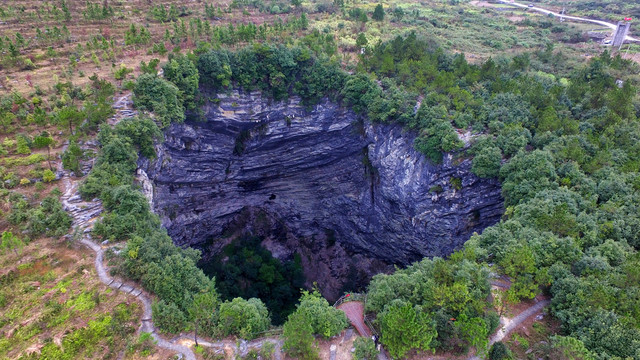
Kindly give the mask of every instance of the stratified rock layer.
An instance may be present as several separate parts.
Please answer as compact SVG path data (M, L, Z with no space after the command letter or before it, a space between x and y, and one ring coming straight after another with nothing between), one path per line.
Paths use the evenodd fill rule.
M384 269L384 264L407 264L423 257L447 255L466 241L474 231L479 232L498 221L503 211L500 184L495 180L480 179L471 173L469 159L456 163L447 155L441 165L433 165L413 148L414 134L397 125L371 124L345 108L327 101L307 109L295 99L284 102L270 102L256 93L235 93L219 97L219 104L208 103L204 108L206 121L171 125L165 132L165 140L158 148L157 158L152 161L141 161L141 167L153 184L153 206L175 243L217 251L227 242L223 237L243 229L268 237L265 243L277 257L286 258L297 252L302 255L308 278L330 284L324 289L335 294L355 267L369 274Z

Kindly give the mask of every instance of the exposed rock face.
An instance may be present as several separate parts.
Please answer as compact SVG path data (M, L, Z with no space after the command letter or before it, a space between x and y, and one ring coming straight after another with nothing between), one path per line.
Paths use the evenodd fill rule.
M209 104L204 108L207 121L173 125L165 131L165 140L158 148L158 157L151 162L140 161L153 185L153 205L175 243L216 251L228 242L223 237L239 230L248 230L266 237L264 244L278 257L286 258L297 252L301 254L308 278L319 283L326 297L335 297L343 285L356 278L364 280L373 273L385 270L389 264L405 265L422 257L446 255L462 244L475 231L479 232L498 221L503 210L499 183L495 180L480 179L470 173L470 160L454 164L449 155L440 166L431 164L412 147L414 135L396 125L370 124L344 108L326 101L307 110L295 100L273 104L256 93L236 93L220 98L220 105Z

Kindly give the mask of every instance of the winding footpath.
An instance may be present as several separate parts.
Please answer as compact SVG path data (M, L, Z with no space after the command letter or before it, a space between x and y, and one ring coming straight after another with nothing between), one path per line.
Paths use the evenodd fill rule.
M183 359L190 360L197 360L194 354L188 347L169 342L159 336L152 320L151 300L148 295L144 293L142 289L126 284L122 281L109 276L103 262L105 249L91 240L90 233L94 223L98 219L100 214L103 210L101 201L97 199L89 201L82 201L78 189L80 180L72 180L68 172L61 169L62 165L61 160L58 165L58 173L62 174L61 179L65 190L60 199L63 207L73 218L74 237L80 235L79 242L93 250L96 254L95 267L100 281L111 288L128 293L137 298L143 305L143 315L139 331L150 333L158 346L181 354ZM127 107L128 102L128 95L118 99L114 105L117 115L110 119L109 123L116 123L122 118L133 116L135 113Z
M503 340L510 332L514 330L526 320L530 317L538 313L544 308L550 304L550 300L541 300L520 313L516 316L510 319L501 318L501 323L502 327L493 335L489 338L489 347L495 343ZM481 358L474 355L467 360L481 360Z
M563 19L574 21L591 23L607 27L615 31L618 25L612 23L601 20L592 19L573 16L565 15L542 8L534 6L530 7L526 4L518 3L513 1L507 0L497 0L504 4L512 5L517 7L529 9L549 15L550 14L557 17L561 17ZM640 41L640 39L629 36L626 36L625 40L629 41L636 42Z

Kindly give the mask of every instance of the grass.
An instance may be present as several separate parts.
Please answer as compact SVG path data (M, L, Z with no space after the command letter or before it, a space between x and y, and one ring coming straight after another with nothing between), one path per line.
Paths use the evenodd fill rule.
M31 242L17 253L7 252L0 256L0 282L2 286L0 293L0 331L6 335L0 341L0 358L18 359L29 353L55 354L59 351L76 354L83 358L108 358L125 348L139 322L141 314L140 306L119 292L106 292L106 286L99 282L93 267L92 254L80 249L70 249L62 242L47 237ZM82 350L74 349L71 339L82 337L84 346Z

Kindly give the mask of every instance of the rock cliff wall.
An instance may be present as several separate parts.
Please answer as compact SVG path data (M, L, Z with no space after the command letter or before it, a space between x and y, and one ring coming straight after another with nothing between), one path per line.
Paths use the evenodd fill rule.
M349 110L327 101L307 109L295 100L273 103L256 93L233 93L203 107L207 121L171 125L165 132L165 141L157 147L158 157L152 161L141 160L141 167L153 184L153 206L175 243L216 252L229 241L231 234L246 231L265 236L265 244L277 257L286 258L299 252L309 281L318 281L326 296L333 297L345 286L364 281L373 273L386 270L390 264L405 265L422 257L447 255L467 240L474 231L479 232L498 221L503 211L500 184L495 180L480 179L470 173L470 160L456 163L447 155L441 165L432 165L412 147L414 135L397 125L370 124Z

